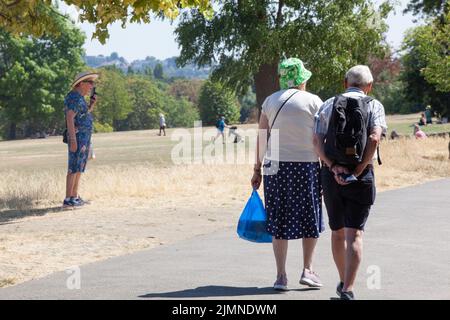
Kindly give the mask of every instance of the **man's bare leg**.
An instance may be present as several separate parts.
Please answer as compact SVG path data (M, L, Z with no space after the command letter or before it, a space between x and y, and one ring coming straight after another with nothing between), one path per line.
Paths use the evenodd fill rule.
M81 175L81 174L82 173L78 172L74 174L75 176L71 197L75 197L74 198L78 197L78 191L79 183Z
M345 238L347 246L346 249L346 255L345 272L343 292L352 291L356 277L358 269L362 259L363 245L363 238L362 240L363 231L357 229L351 228L345 228Z
M345 239L345 235L344 228L340 229L332 232L332 252L334 261L336 266L338 270L340 281L344 283L345 271L346 246Z
M66 179L66 198L70 198L72 196L74 188L74 186L76 179L76 172L75 174L71 173L68 173Z

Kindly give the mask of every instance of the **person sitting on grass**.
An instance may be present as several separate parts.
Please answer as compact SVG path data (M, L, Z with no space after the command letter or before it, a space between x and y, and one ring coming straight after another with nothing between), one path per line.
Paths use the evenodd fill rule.
M426 134L419 128L419 125L415 124L414 127L414 135L416 139L422 139L427 138Z
M423 111L421 114L421 118L419 120L419 126L427 125L427 121L425 115L425 114Z

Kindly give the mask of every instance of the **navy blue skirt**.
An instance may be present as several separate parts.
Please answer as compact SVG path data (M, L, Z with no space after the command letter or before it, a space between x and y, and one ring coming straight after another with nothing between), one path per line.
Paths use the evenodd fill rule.
M304 238L318 238L320 233L324 231L324 225L322 211L321 186L319 178L320 170L319 162L280 162L270 161L264 165L264 176L263 174L265 206L268 217L268 223L267 230L277 239L284 239L286 240Z

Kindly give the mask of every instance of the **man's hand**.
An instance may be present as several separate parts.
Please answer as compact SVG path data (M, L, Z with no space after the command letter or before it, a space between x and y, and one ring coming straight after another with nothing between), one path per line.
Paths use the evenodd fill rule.
M365 169L367 165L365 164L359 164L355 169L353 173L355 177L359 177Z
M97 99L97 95L94 95L90 97L89 111L91 111L92 112L96 103Z
M251 180L251 184L254 190L258 190L260 186L262 179L262 177L261 172L259 172L255 171Z
M344 181L344 180L340 175L341 173L345 173L346 174L350 173L348 169L346 167L339 165L335 165L332 167L332 171L334 175L335 181L340 185L346 185L350 183Z
M76 139L69 139L69 151L72 152L76 152L77 150L77 143Z

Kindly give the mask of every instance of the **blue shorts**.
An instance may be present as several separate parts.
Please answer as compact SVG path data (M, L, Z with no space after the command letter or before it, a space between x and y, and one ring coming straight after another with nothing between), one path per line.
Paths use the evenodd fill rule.
M85 170L89 153L91 137L91 132L79 132L76 134L77 142L77 152L68 152L68 174L81 172L82 174ZM68 144L68 145L70 149L70 144Z

